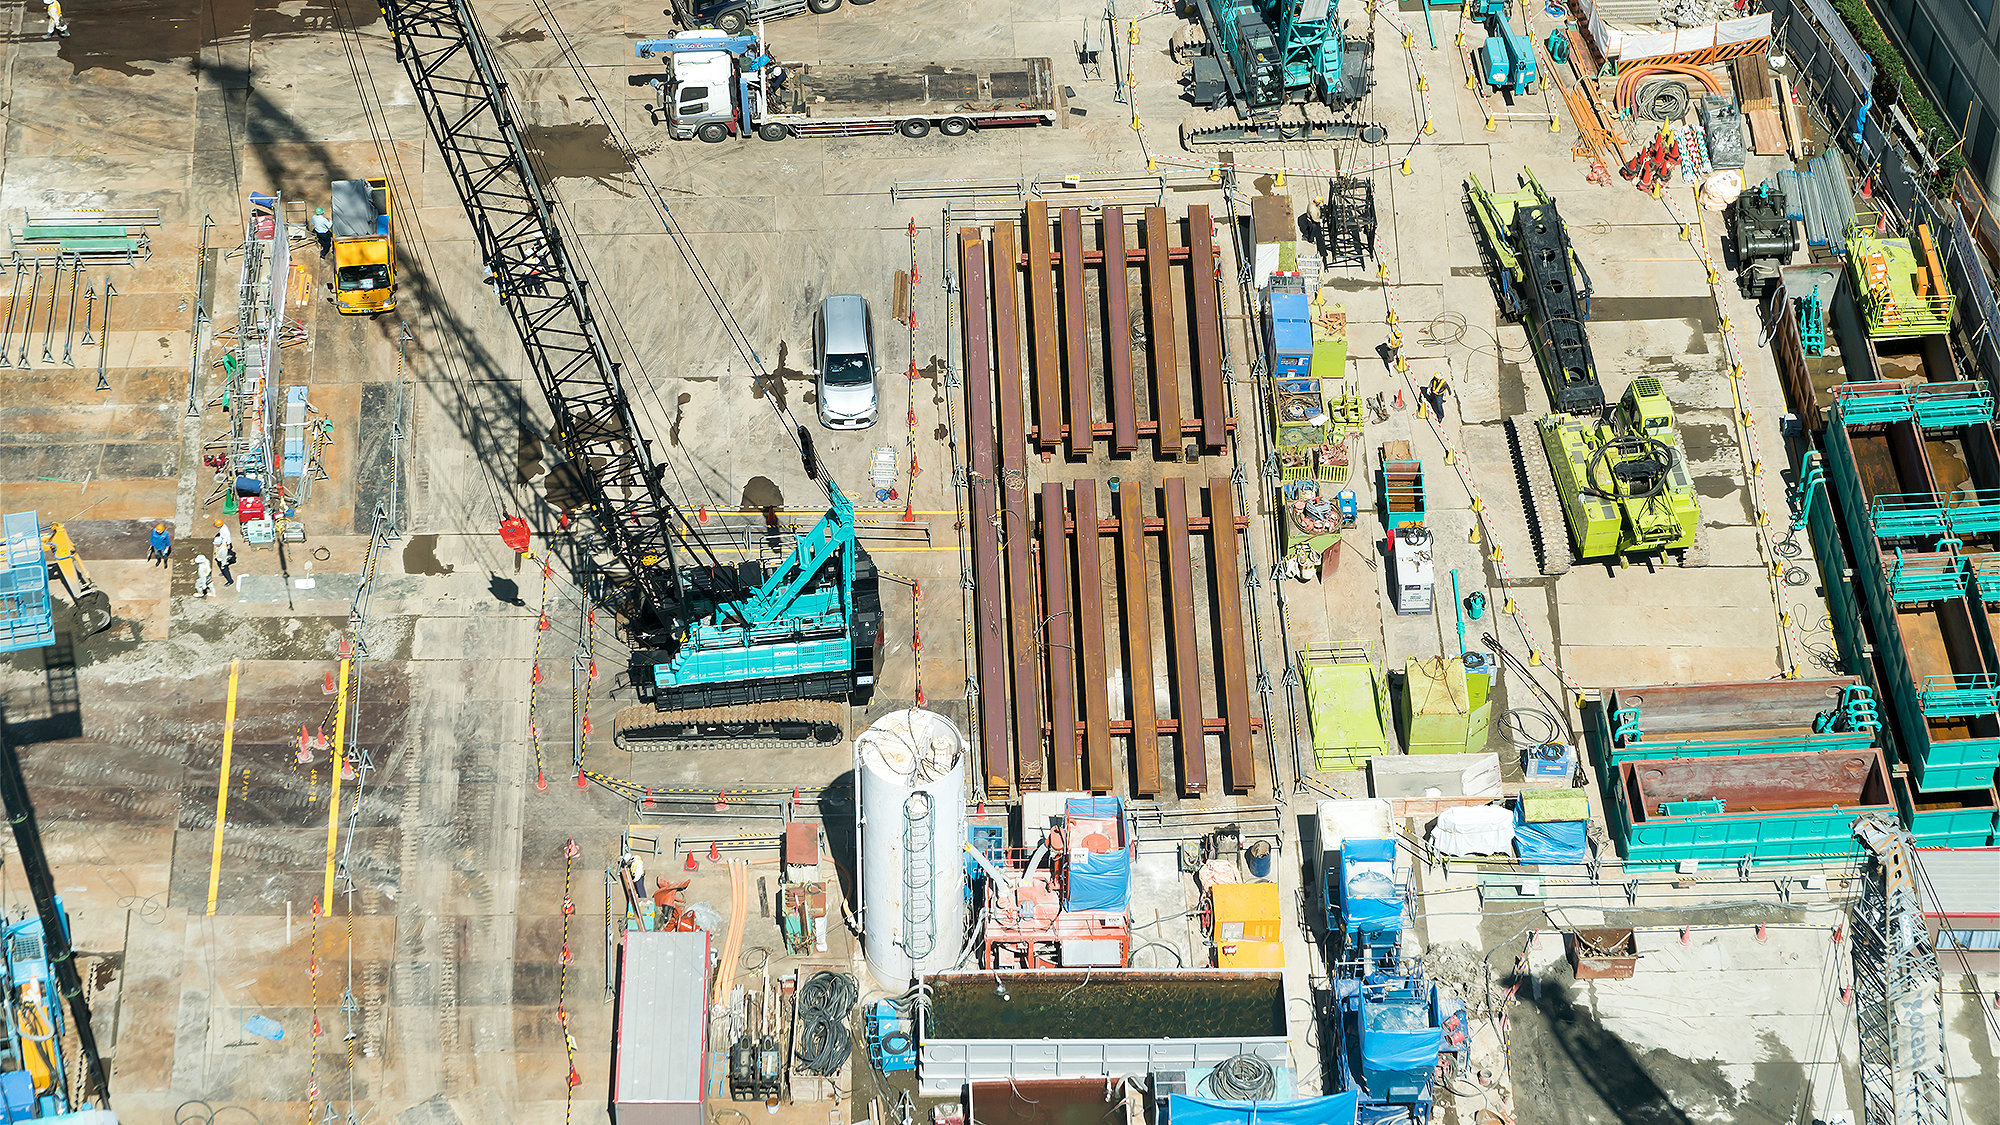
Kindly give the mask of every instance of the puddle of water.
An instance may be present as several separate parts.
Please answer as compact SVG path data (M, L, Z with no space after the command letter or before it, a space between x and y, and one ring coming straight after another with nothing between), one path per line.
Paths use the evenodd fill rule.
M549 177L601 179L626 175L631 162L611 141L608 127L600 122L552 126L530 126L524 130L524 143Z

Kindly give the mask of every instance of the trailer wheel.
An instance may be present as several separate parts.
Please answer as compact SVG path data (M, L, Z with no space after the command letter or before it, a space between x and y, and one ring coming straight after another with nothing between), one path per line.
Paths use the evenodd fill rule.
M835 11L841 6L842 0L807 0L807 9L814 14L821 15L829 14Z
M781 124L768 122L759 126L758 135L762 140L772 142L783 140L791 133L788 128Z
M748 24L748 16L746 11L742 9L730 9L719 14L716 18L716 28L724 34L732 36L742 34Z
M730 133L728 126L720 122L710 122L702 125L696 131L697 138L706 143L719 143L729 139Z
M1537 90L1537 83L1531 81L1523 85L1521 92L1523 96L1533 96Z
M898 132L903 136L910 139L920 139L929 133L931 126L927 120L919 118L911 118L900 122L897 126Z
M963 117L949 117L939 123L938 128L941 134L948 137L962 137L972 129L972 120Z

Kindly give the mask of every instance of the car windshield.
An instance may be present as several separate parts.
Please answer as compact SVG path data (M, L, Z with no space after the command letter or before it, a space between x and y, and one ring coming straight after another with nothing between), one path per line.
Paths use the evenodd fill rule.
M831 354L825 357L825 382L832 386L853 386L868 384L872 374L866 356L862 354Z
M342 267L338 271L338 286L341 291L359 291L386 288L389 283L388 267L382 263Z

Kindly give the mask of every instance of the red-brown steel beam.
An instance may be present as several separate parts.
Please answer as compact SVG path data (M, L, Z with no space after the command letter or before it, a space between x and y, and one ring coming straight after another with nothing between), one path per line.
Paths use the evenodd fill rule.
M1217 609L1220 673L1217 679L1220 707L1225 723L1223 766L1225 787L1232 793L1245 793L1256 787L1256 772L1252 735L1247 667L1250 657L1245 643L1241 577L1232 485L1225 475L1211 478L1208 491L1211 526L1209 532L1211 585Z
M1145 522L1141 513L1141 494L1137 488L1125 488L1118 494L1122 616L1126 655L1125 679L1130 695L1127 713L1130 717L1134 792L1141 798L1158 794L1161 780L1154 693L1151 598L1153 590L1151 572L1146 565Z
M1169 636L1175 710L1181 731L1176 737L1181 753L1180 773L1182 794L1199 797L1208 786L1204 736L1198 733L1203 724L1198 657L1200 644L1196 632L1185 482L1177 477L1162 481L1165 532L1161 559L1168 574Z
M1136 423L1137 435L1152 438L1157 437L1161 431L1157 423L1152 421L1140 421ZM1097 422L1092 425L1093 439L1108 439L1114 436L1113 424L1106 422ZM1181 422L1181 433L1183 437L1200 435L1202 431L1202 422L1197 419ZM1029 435L1039 442L1043 436L1038 425L1028 429ZM1059 445L1063 434L1069 429L1065 423L1054 435ZM1225 428L1231 433L1235 432L1236 424L1232 416ZM1172 450L1178 448L1178 443L1170 440L1165 448Z
M1085 727L1085 779L1090 790L1112 792L1116 786L1109 729L1110 721L1106 643L1104 625L1100 537L1086 534L1075 540L1075 609L1080 639L1082 717ZM1089 528L1096 523L1097 496L1095 480L1085 479L1073 482L1074 527Z
M1103 288L1106 323L1105 342L1108 375L1107 402L1113 429L1113 452L1120 454L1135 452L1138 440L1135 392L1130 341L1130 303L1124 220L1121 207L1107 206L1102 211L1100 244L1103 248Z
M1059 791L1078 791L1082 786L1076 739L1074 622L1070 609L1069 569L1062 483L1052 482L1043 485L1041 505L1041 538L1044 591L1042 610L1047 632L1044 650L1049 676L1049 701L1054 788ZM1017 612L1028 607L1016 606Z
M1088 457L1094 441L1092 420L1090 362L1088 351L1082 242L1081 214L1078 208L1064 208L1060 211L1059 238L1063 256L1059 265L1064 336L1064 377L1068 400L1068 451L1072 457Z
M1153 380L1156 457L1177 460L1185 434L1180 403L1180 384L1176 336L1177 329L1171 256L1157 251L1169 245L1169 228L1164 207L1147 207L1144 219L1146 293L1149 309L1147 330Z
M1019 319L1020 294L1016 272L1016 233L1014 223L1002 220L994 225L990 247L996 355L1000 474L998 486L1005 515L1006 590L1009 607L1033 606L1035 585L1026 483L1026 447ZM1024 788L1039 788L1042 778L1040 683L1036 630L1032 611L1010 612L1013 708L1019 776Z
M1100 518L1097 522L1099 535L1117 535L1124 525L1120 518ZM1212 523L1210 517L1190 515L1187 521L1188 529L1192 532L1208 532ZM1162 533L1165 528L1165 520L1158 518L1143 518L1139 524L1145 533L1154 534ZM1235 516L1234 523L1239 531L1249 528L1250 520L1246 516ZM1073 520L1066 525L1066 531L1073 535L1075 531L1075 524Z
M1007 599L1002 585L997 506L986 248L976 228L963 228L959 233L960 275L970 470L969 488L974 587L974 645L978 684L979 736L986 794L1001 799L1011 795L1013 783L1005 689L1007 681L1006 635Z
M1175 736L1179 730L1179 721L1172 718L1156 719L1152 726L1158 736ZM1227 720L1221 717L1207 717L1202 720L1201 729L1208 734L1222 735L1227 731ZM1113 719L1106 725L1113 736L1131 736L1135 726L1131 719ZM1251 726L1252 731L1262 731L1265 727L1260 719L1252 719ZM1078 722L1073 725L1079 739L1083 737L1086 724ZM1045 723L1044 734L1048 733L1049 728Z
M1127 249L1128 264L1138 265L1147 262L1149 258L1148 251L1143 247ZM1104 259L1104 252L1100 250L1087 250L1081 254L1081 259L1086 266L1101 264ZM1187 247L1169 247L1168 260L1173 263L1179 263L1188 260L1190 252ZM1061 252L1052 252L1051 258L1052 262L1060 262ZM1021 261L1027 261L1024 254Z
M1036 444L1041 451L1052 452L1059 446L1062 432L1062 402L1058 331L1055 307L1050 223L1046 201L1030 201L1026 208L1027 248L1027 286L1030 297L1030 327L1033 343L1031 378L1036 404Z
M1189 282L1195 320L1191 331L1196 362L1198 409L1202 422L1201 443L1206 452L1220 451L1226 441L1229 408L1225 398L1221 361L1221 327L1215 278L1215 262L1210 214L1207 205L1191 205L1188 216L1190 257Z

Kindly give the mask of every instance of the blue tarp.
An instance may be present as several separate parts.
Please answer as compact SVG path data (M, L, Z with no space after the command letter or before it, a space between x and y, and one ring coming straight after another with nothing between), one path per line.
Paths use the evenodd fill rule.
M1168 1119L1171 1125L1356 1125L1359 1098L1355 1092L1281 1102L1250 1103L1209 1099L1171 1093L1168 1100Z
M1364 1067L1369 1070L1405 1071L1435 1067L1443 1044L1443 1030L1435 1025L1412 1030L1376 1030L1369 1026L1370 1020L1386 1007L1411 1007L1428 1023L1432 1015L1430 1004L1419 1001L1382 1004L1365 1002L1361 1014L1362 1022L1360 1030Z
M1588 859L1587 823L1583 821L1529 823L1520 821L1518 815L1515 830L1515 844L1519 859L1524 863L1582 864Z
M1072 851L1069 867L1066 910L1123 912L1127 909L1130 887L1130 853L1126 846L1123 798L1093 798L1070 798L1065 804L1066 817L1114 819L1120 827L1112 849L1104 852Z
M1403 905L1393 889L1387 897L1368 897L1356 895L1350 888L1352 866L1359 863L1388 864L1392 882L1396 847L1393 840L1348 839L1343 845L1340 856L1339 887L1344 930L1349 933L1399 931Z

